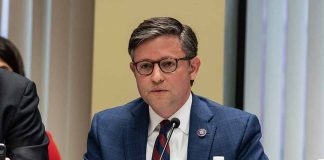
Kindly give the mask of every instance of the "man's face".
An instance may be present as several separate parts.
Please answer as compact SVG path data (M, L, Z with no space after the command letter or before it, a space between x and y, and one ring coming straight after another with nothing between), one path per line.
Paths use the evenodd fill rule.
M175 71L170 73L166 73L162 72L158 64L154 64L153 72L149 75L142 75L138 73L134 65L131 62L130 67L134 74L139 92L142 98L152 107L154 111L162 117L167 118L176 112L186 101L190 94L191 90L190 81L195 79L200 65L200 61L198 57L196 57L191 60L190 65L187 60L182 60L178 61L178 65ZM158 61L162 59L168 58L172 58L176 59L185 57L186 55L181 46L179 39L176 36L166 35L165 36L161 36L145 42L136 48L134 52L134 62L139 62L144 60L151 61Z

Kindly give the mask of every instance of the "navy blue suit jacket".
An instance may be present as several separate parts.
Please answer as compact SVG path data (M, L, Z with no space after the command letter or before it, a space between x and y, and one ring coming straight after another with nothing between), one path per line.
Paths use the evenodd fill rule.
M224 156L226 160L238 160L242 159L255 160L259 160L268 159L264 152L260 142L261 134L259 122L256 116L240 110L229 107L225 107L205 98L193 94L193 99L190 117L190 125L187 160L211 160L213 156ZM87 151L83 159L96 160L146 160L146 149L148 133L149 115L148 105L141 99L137 99L125 105L107 110L95 114L88 137ZM199 137L196 131L200 129L207 129L207 134L203 137Z

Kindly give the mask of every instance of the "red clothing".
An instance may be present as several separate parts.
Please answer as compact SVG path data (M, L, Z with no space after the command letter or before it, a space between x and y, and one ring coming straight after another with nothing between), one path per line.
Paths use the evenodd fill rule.
M49 160L61 160L61 158L58 150L56 145L50 132L48 131L46 131L47 135L49 139L49 140L48 150Z

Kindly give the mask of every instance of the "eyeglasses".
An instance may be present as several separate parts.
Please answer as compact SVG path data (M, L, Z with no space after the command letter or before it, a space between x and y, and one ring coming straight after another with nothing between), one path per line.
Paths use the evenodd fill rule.
M162 72L166 73L170 73L175 71L176 70L178 65L178 61L183 60L190 60L194 57L187 57L187 56L185 57L176 59L174 58L168 58L162 59L158 61L153 61L145 60L137 62L133 62L133 64L135 67L138 73L142 75L149 75L153 72L155 64L157 63Z

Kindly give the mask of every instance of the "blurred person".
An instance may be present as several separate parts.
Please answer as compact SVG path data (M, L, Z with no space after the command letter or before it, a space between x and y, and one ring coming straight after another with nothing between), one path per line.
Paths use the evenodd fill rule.
M143 21L133 32L129 41L128 50L131 60L129 67L135 78L138 90L141 97L121 106L99 112L94 115L88 136L87 149L83 159L110 160L120 159L135 160L156 160L161 158L165 160L209 160L216 156L221 156L228 160L268 160L260 141L261 135L260 125L256 116L246 112L230 107L223 106L206 98L197 95L192 92L191 88L198 73L201 61L197 55L198 42L195 34L190 27L171 17L155 17ZM173 118L179 118L178 128L171 129ZM166 137L174 131L168 145Z
M10 71L12 71L23 76L25 76L24 67L22 59L20 54L18 50L14 44L7 39L3 37L0 36L0 68L6 69Z
M47 149L49 141L46 135L44 126L42 123L41 117L38 108L38 98L35 84L26 78L12 72L0 68L0 143L6 144L6 156L12 160L43 160L48 159L48 149Z
M13 43L9 40L5 38L0 36L0 68L1 68L14 72L23 76L25 76L23 61L21 55L19 51ZM49 150L49 160L61 160L60 155L56 145L50 132L46 131L46 133L49 139L48 152Z

